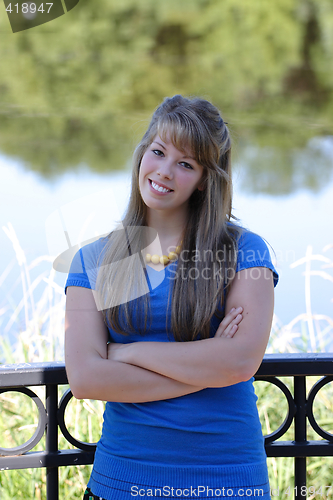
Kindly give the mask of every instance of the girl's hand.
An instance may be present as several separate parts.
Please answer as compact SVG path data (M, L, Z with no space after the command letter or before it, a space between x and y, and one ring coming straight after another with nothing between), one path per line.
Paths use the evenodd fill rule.
M241 313L242 313L244 308L240 307L236 309L232 308L222 321L219 326L214 337L217 338L232 338L235 334L237 332L239 323L242 321L243 317Z

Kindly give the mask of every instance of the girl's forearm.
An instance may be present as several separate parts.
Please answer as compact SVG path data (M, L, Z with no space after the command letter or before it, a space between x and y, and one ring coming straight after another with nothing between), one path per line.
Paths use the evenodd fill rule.
M274 301L273 276L270 269L258 267L254 278L251 268L240 271L234 281L227 297L226 310L230 310L241 305L243 309L243 317L236 334L233 338L224 338L218 337L186 342L138 342L114 349L114 359L120 361L144 368L186 384L209 387L224 387L248 380L256 373L262 361L269 337L272 320Z
M202 385L206 387L219 387L232 385L248 378L243 369L239 354L240 348L239 343L234 339L211 338L203 340L188 342L138 342L131 344L125 344L114 352L114 358L124 363L143 368L185 384ZM247 358L245 351L243 359Z
M96 399L106 401L133 403L149 402L174 398L202 390L205 387L199 386L189 385L153 372L146 369L128 364L96 357L84 363L81 370L77 369L72 375L68 374L71 388L74 395L77 399Z

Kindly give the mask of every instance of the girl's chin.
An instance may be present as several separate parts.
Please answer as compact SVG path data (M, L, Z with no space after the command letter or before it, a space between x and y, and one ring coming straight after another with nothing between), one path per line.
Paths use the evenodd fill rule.
M143 194L141 191L141 195L144 202L148 207L155 208L163 209L164 207L167 208L169 200L167 200L167 197L162 195L153 195L155 194L150 191L147 192Z

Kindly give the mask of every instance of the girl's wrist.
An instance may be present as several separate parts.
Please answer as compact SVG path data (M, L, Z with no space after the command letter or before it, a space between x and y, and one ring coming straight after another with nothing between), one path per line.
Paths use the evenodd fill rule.
M129 353L130 355L131 345L133 344L123 344L121 350L120 348L118 353L117 353L119 357L118 360L121 362L130 364Z
M127 363L135 365L135 353L136 349L138 346L139 342L135 342L127 344L126 345L126 349L123 350L122 357L122 361Z
M129 353L131 344L123 344L117 343L115 344L110 344L108 348L108 359L113 361L126 363L130 364L129 357Z

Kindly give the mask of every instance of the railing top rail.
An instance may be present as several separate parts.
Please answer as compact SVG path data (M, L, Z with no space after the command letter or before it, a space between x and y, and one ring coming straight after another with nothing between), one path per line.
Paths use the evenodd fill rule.
M333 353L284 353L280 354L266 354L261 365L256 374L259 378L267 376L305 376L316 375L320 376L329 375L333 375ZM68 382L64 362L54 362L10 364L6 364L0 365L0 388L13 387L19 387L52 384L67 384Z
M256 374L257 377L264 376L318 376L333 375L333 352L331 353L299 353L265 354L263 361Z
M0 388L13 387L36 386L54 384L67 384L68 382L64 362L50 361L52 362L30 363L8 364L0 365Z

